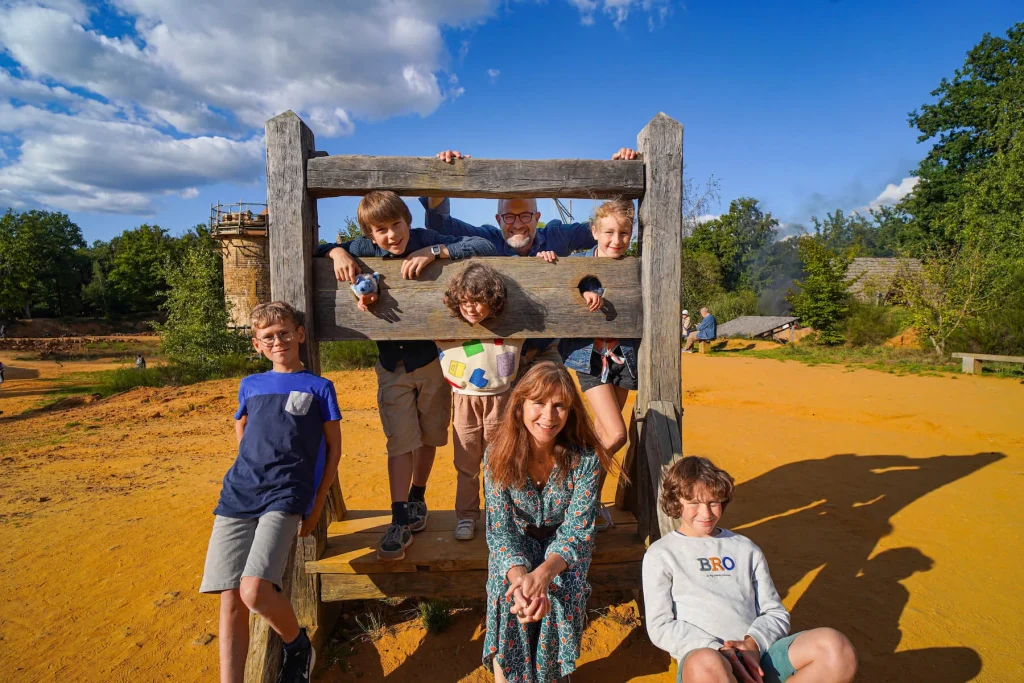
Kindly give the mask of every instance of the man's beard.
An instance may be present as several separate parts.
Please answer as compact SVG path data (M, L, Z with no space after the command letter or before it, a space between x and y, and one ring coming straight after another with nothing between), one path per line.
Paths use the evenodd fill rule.
M506 238L507 245L513 249L518 250L528 247L532 242L531 236L527 235L513 235Z

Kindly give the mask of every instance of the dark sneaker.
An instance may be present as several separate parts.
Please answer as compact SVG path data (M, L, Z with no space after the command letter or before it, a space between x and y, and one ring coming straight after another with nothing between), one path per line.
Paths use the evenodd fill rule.
M309 683L315 663L315 652L311 646L290 654L287 650L283 648L281 667L275 683Z
M405 555L405 550L414 541L409 526L403 526L396 524L392 524L388 526L377 547L377 557L382 560L387 560L396 561L404 559Z
M423 531L426 527L429 514L426 503L422 501L410 501L408 504L408 513L410 522L409 527L410 531L414 533Z

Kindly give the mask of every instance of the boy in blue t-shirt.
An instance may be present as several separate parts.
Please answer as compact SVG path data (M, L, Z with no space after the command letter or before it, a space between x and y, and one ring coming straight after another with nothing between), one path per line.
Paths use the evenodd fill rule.
M305 338L304 328L298 324L296 312L288 303L274 302L255 307L251 320L254 347L273 362L273 370L244 378L240 385L235 430L239 445L237 458L224 477L205 564L200 593L220 593L220 680L241 681L248 649L250 610L260 614L281 637L285 648L278 682L309 681L315 658L309 639L299 625L288 598L280 590L294 536L308 536L316 526L332 482L336 478L341 449L340 412L333 383L306 370L299 359L299 348Z

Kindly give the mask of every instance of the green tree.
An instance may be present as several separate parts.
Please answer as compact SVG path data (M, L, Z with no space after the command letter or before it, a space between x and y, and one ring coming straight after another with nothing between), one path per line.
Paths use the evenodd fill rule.
M775 239L779 221L761 209L756 199L745 197L731 201L729 212L712 220L697 224L683 247L692 252L704 252L714 255L720 266L723 286L726 290L749 289L760 291L769 283L764 281L764 272L756 267L765 260L767 253Z
M1005 38L985 34L980 42L969 51L964 65L949 79L944 78L931 94L937 99L909 115L909 123L918 129L920 142L935 139L934 145L917 169L918 185L900 206L914 218L908 233L917 252L923 253L935 244L942 243L947 248L955 248L965 230L998 230L1004 221L1016 226L1015 235L1020 236L1021 184L1012 182L1022 174L1021 134L1024 129L1024 23L1017 23L1009 29ZM972 224L970 210L972 206L993 220ZM999 239L995 246L1009 246L1009 242Z
M166 323L153 325L161 334L161 348L171 362L212 374L222 367L224 359L248 354L252 347L245 337L229 329L230 318L224 297L220 264L221 259L211 238L203 237L191 241L183 251L178 262L167 262L163 270L169 286L165 301L161 307L167 314Z
M112 295L112 306L120 313L146 313L156 311L164 296L168 286L164 271L168 257L172 255L174 241L162 227L144 224L133 229L125 231L110 241L109 267L106 273L106 284Z
M8 210L0 219L0 315L11 316L22 314L29 318L35 313L60 316L77 314L81 309L81 293L83 262L78 250L85 247L80 228L63 213L35 210L21 213Z
M850 252L838 254L828 247L826 239L819 234L800 236L798 243L799 254L806 276L794 283L800 288L798 292L791 292L788 298L801 322L814 328L820 341L827 344L838 344L844 341L842 323L849 309L850 298L846 276L852 257Z
M837 253L851 249L856 256L881 257L895 255L895 244L891 229L895 224L893 220L895 216L891 209L870 213L866 216L856 212L846 215L838 208L833 214L827 214L823 220L812 216L812 223L816 232L821 234L827 246ZM887 229L883 230L883 224Z

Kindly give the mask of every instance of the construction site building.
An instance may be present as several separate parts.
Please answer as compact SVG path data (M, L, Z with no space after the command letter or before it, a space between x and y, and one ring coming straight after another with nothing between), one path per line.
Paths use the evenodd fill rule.
M211 206L210 229L211 236L218 240L223 261L224 291L232 326L238 328L248 327L252 309L259 304L270 302L270 277L267 204L239 202L225 205L219 203Z

